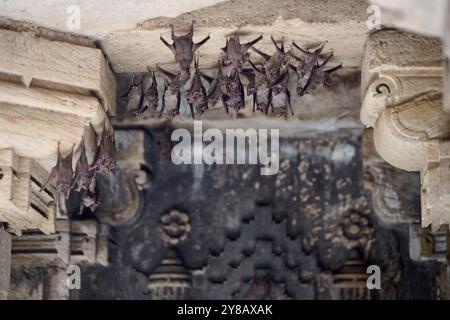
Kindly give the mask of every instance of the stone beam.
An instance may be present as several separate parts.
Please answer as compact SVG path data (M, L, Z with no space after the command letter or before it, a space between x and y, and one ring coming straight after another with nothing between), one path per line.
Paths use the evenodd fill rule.
M0 78L20 82L27 88L31 86L75 93L89 96L93 93L99 100L105 110L111 114L115 114L115 81L101 50L93 48L75 45L63 42L34 37L32 34L15 32L8 30L0 30L0 41L2 45L0 49Z

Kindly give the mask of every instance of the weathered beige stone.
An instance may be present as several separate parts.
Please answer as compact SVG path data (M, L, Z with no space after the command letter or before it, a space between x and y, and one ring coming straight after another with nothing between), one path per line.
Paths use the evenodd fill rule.
M10 276L11 254L11 235L5 231L1 223L0 224L0 300L4 300L7 299L9 291Z
M431 225L433 230L438 231L440 224L450 224L450 203L449 162L448 158L449 152L447 140L450 136L450 115L444 111L442 98L443 72L440 55L440 45L438 41L407 33L391 30L383 30L372 34L367 43L362 72L362 84L363 102L361 110L361 120L369 127L373 127L374 143L377 150L384 160L398 168L409 171L420 171L422 180L421 194L422 212L422 227Z
M100 101L104 109L111 114L115 114L115 87L114 76L109 68L101 50L93 48L80 46L41 38L35 38L32 34L22 33L6 30L0 30L0 41L2 45L0 49L0 78L19 81L26 87L39 87L88 95L94 94Z
M0 149L0 222L7 223L8 230L19 235L24 230L33 229L37 229L47 234L54 232L55 212L55 190L50 186L40 193L40 190L48 175L44 169L32 159L23 157L19 157L14 153L12 149Z
M68 264L95 263L107 265L107 236L105 232L104 227L93 220L74 221L63 219L58 219L56 223L56 230L54 234L46 235L42 233L30 232L25 233L21 236L17 236L13 237L12 248L12 263L17 266L31 267L35 267L39 266L44 267L50 264L62 266L67 266Z

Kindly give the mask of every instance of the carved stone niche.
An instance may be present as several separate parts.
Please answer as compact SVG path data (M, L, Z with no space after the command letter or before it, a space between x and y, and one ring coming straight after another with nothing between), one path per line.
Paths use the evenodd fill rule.
M361 119L367 127L372 127L375 147L382 158L394 167L409 171L419 171L421 175L421 199L422 209L421 218L422 228L431 225L433 231L437 231L440 225L450 223L450 145L447 141L450 136L450 114L444 112L442 99L443 73L441 47L439 41L409 33L392 30L381 30L370 35L366 44L362 68L362 101Z
M50 185L44 192L39 192L57 158L58 142L64 157L75 144L74 163L77 158L79 150L79 144L83 135L88 139L86 148L88 160L92 160L95 152L96 142L100 137L105 120L108 123L108 115L115 116L115 100L116 85L114 77L100 49L40 38L29 32L18 32L0 29L0 168L1 172L0 187L0 222L6 222L8 231L19 235L23 230L39 230L46 234L55 233L54 221L55 217L53 205L54 191Z

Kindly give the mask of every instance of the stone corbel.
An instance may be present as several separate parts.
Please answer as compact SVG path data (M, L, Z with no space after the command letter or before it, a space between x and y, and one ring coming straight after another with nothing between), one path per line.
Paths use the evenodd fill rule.
M450 224L450 166L447 140L450 136L450 114L444 112L442 95L443 73L440 43L436 40L394 30L383 30L371 34L367 43L362 69L362 92L363 100L361 112L361 119L366 126L373 128L373 139L377 151L383 159L393 166L406 171L419 171L421 176L422 227L431 225L433 230L437 230L441 224Z
M39 191L47 178L50 170L55 164L59 142L63 157L75 146L74 164L78 156L80 143L83 136L87 139L86 150L88 159L92 161L104 123L109 121L108 116L115 116L115 100L116 85L114 77L103 54L100 49L37 37L32 32L18 32L0 29L0 109L0 168L3 172L0 181L0 222L6 222L8 231L18 234L25 230L37 229L46 234L55 232L55 213L50 204L57 199L51 186L44 191Z

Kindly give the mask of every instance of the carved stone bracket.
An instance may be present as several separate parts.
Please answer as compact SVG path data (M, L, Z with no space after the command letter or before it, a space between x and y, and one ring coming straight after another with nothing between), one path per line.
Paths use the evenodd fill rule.
M60 142L61 154L66 155L75 144L74 162L77 158L82 135L86 140L86 151L88 159L92 161L104 123L109 121L107 116L115 114L115 100L116 85L114 77L103 54L100 49L40 38L30 33L0 29L0 41L2 45L0 49L0 222L6 222L8 231L18 235L25 230L39 230L47 235L55 232L55 190L50 186L41 192L41 188L47 179L50 170L56 162L58 146Z
M443 110L442 92L443 74L440 43L435 40L408 33L391 30L384 30L371 34L367 43L362 69L362 86L363 100L361 112L361 119L366 126L373 128L374 144L381 157L396 168L409 171L420 171L421 179L422 227L432 225L432 230L437 230L441 224L450 224L450 202L447 195L450 191L450 163L448 159L448 145L446 141L450 136L450 115Z

